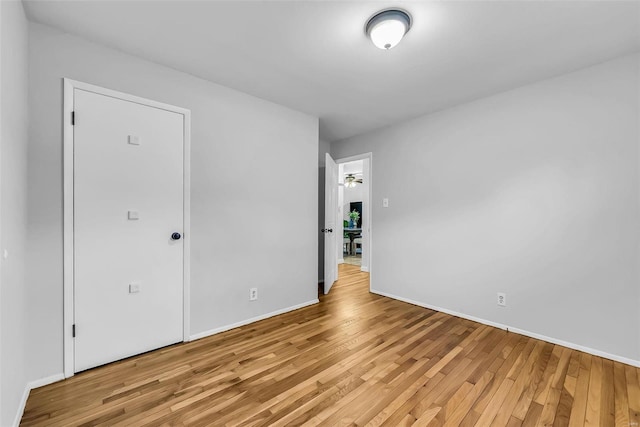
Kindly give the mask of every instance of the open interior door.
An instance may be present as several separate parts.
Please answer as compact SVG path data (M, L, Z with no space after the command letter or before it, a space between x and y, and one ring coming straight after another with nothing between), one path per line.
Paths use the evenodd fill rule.
M324 229L325 243L324 248L325 252L324 263L324 293L327 294L338 276L337 263L337 238L343 236L338 236L338 231L336 226L338 207L338 166L328 153L326 154L325 193L325 218Z

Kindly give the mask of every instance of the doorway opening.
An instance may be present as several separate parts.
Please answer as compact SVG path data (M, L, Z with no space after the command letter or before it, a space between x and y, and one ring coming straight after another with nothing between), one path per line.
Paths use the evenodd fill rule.
M336 253L343 256L336 261L340 264L347 264L359 266L361 272L371 272L372 224L372 207L371 203L372 197L372 153L365 153L335 160L338 166L338 218L336 222L339 239L339 247Z
M337 267L341 264L347 264L356 268L361 272L371 273L372 223L372 211L371 207L372 193L372 152L334 160L327 152L326 156L325 187L324 226L321 230L324 242L324 294L328 294L334 282L339 279L340 271L345 270ZM368 286L371 288L371 279Z
M367 233L363 233L363 224L365 219L364 210L365 206L364 199L364 193L368 191L369 180L364 178L364 160L356 160L338 164L339 172L339 183L338 194L340 222L342 223L342 245L341 250L337 252L342 255L342 259L337 260L339 264L343 263L367 268L367 263L363 263L363 251Z

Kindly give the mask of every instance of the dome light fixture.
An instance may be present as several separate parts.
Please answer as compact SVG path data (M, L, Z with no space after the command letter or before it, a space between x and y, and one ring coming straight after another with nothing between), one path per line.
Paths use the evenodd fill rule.
M379 12L372 16L367 22L365 29L367 35L371 40L375 46L381 49L388 50L392 48L398 44L411 27L411 16L405 11L398 9L388 9Z

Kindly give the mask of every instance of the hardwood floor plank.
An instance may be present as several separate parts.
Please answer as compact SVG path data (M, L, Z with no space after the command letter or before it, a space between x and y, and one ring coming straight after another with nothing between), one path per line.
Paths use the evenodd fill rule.
M613 361L606 359L602 359L603 367L602 383L601 398L601 403L600 420L599 425L603 427L614 427L615 423L615 401L614 376Z
M627 387L629 410L629 426L640 426L640 385L638 372L639 370L628 365L624 365Z
M542 414L543 409L543 405L539 404L535 401L531 403L531 404L522 424L522 427L533 427L537 425L540 418Z
M574 427L579 427L584 425L588 397L590 374L590 361L586 368L581 360L581 367L579 370L574 397L574 403L571 412L569 422L569 426ZM581 359L585 359L590 358L587 354L583 354Z
M602 359L594 357L592 361L587 402L584 426L598 426L600 421L601 404L602 394L601 386L602 384Z
M482 414L493 397L502 384L513 365L520 356L525 347L526 339L516 335L512 335L511 340L513 345L504 347L511 350L502 353L507 355L505 359L497 358L495 362L497 368L495 371L495 375L489 387L486 388L473 406L471 415L472 417L476 414ZM492 371L491 367L488 371Z
M614 383L615 405L615 423L616 427L629 426L629 407L627 389L624 365L614 361Z
M21 423L25 426L241 426L411 426L534 426L631 425L640 419L640 369L369 293L369 276L355 266L341 265L339 278L329 295L320 297L320 303L192 342L171 346L77 374L72 378L31 391Z
M558 365L562 351L562 347L558 346L553 346L553 349L541 379L534 395L534 402L542 406L545 404L551 385L553 377Z
M507 397L509 392L514 384L514 380L507 378L502 382L478 420L475 425L478 426L489 426L493 421L504 401Z
M548 343L544 343L539 359L536 363L531 366L530 379L524 384L524 389L520 397L513 410L512 415L521 420L524 420L532 401L533 401L538 385L542 379L545 371L550 359L554 346Z
M459 405L448 412L446 419L444 421L443 426L451 427L459 425L467 414L472 406L483 391L492 380L495 374L487 371L482 378L477 381L466 395Z
M506 426L507 427L521 427L523 422L522 420L514 416L512 416L509 420Z
M555 416L557 412L557 408L560 400L565 377L568 370L570 360L572 351L566 348L563 348L558 364L551 381L551 385L540 418L538 419L537 426L552 426L555 420Z
M526 400L526 396L523 396L527 388L532 382L534 389L537 384L536 373L539 369L536 365L543 365L541 369L544 369L545 358L541 356L545 347L547 347L547 343L537 341L533 350L520 371L509 393L492 424L495 426L506 426L514 413L517 404L520 399ZM528 402L526 408L528 408Z
M434 394L434 390L445 377L443 374L439 373L430 379L399 408L380 425L391 427L396 425L400 420L405 418L406 414L410 415L415 421L418 418L412 413L418 404L418 403Z

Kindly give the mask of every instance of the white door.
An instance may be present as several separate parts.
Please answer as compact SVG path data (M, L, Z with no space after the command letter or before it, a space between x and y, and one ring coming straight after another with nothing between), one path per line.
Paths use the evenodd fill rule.
M74 313L75 335L74 348L76 372L178 342L183 341L183 239L172 233L183 233L183 168L184 116L177 113L75 88L74 93L75 124L74 129Z
M326 157L325 182L325 244L324 273L324 293L327 294L333 284L337 279L338 274L337 269L337 255L336 251L337 245L337 238L342 239L342 236L338 236L338 231L336 225L338 206L337 200L338 196L338 166L327 152Z

